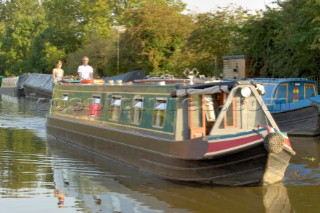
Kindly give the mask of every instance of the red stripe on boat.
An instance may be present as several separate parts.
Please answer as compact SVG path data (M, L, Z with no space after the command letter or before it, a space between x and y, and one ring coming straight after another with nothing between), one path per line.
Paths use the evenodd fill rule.
M241 138L228 140L220 142L213 142L215 141L209 142L208 149L208 153L213 152L215 152L225 150L250 143L254 141L262 139L263 138L259 135L252 135L252 136Z
M291 148L292 148L290 140L288 138L284 138L284 143Z
M270 127L271 126L266 126L267 132L270 133L274 133L275 132L274 128Z

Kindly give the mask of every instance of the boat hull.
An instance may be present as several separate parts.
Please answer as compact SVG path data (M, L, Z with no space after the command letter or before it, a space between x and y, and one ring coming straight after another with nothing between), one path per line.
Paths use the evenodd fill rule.
M154 138L149 138L113 129L104 128L65 119L57 118L49 116L47 119L47 133L53 136L60 141L73 144L81 148L99 155L119 161L125 164L168 180L188 182L192 182L207 183L217 185L237 185L260 184L269 184L281 181L292 154L285 149L277 154L268 153L262 143L256 145L240 152L217 157L212 159L198 155L208 149L208 143L199 141L186 141L176 142L164 141ZM180 152L179 156L173 154Z
M294 110L276 113L271 113L281 131L286 132L291 135L304 136L312 136L319 135L320 133L320 116L319 112L318 107L314 105L311 105L306 107Z

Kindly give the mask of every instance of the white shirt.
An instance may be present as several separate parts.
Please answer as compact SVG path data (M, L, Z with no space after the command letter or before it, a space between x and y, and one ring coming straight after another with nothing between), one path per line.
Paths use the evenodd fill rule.
M80 80L85 80L90 79L90 74L93 73L93 69L90 65L84 66L85 65L80 65L78 68L78 73L81 73L82 79Z

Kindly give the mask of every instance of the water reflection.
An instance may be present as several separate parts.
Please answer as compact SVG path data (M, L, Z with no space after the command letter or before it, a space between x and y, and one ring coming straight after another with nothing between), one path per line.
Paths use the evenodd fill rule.
M46 137L45 126L45 116L48 111L49 107L49 103L47 102L35 101L31 101L27 99L23 98L19 98L19 99L12 97L4 95L0 95L0 128L28 129L33 132L38 136L44 138Z
M46 105L39 105L35 107L36 103L23 99L17 99L3 96L0 100L0 199L0 208L1 212L55 212L121 212L304 212L315 212L320 208L319 195L320 189L319 176L320 138L290 138L297 154L292 160L285 176L284 184L276 184L265 187L212 187L200 185L190 185L177 184L153 177L123 165L116 161L105 159L64 143L58 142L45 135L45 123Z
M285 178L286 176L285 183L288 185L320 185L320 159L319 161L320 153L320 137L290 137L291 142L293 147L297 152L295 156L291 159L291 163L286 173Z
M135 170L119 164L118 162L102 158L57 141L50 139L47 146L49 151L55 159L68 159L68 161L57 162L53 169L55 182L57 191L66 197L70 196L80 198L85 209L91 212L102 211L111 212L115 211L120 212L213 212L290 212L291 207L286 188L281 184L277 184L265 187L242 187L238 188L228 187L212 187L201 185L185 185L177 184L159 179L155 177L140 173Z
M45 162L49 159L46 155L46 147L42 140L36 137L32 132L24 130L0 129L0 136L1 140L0 145L0 175L1 197L9 197L13 198L24 197L28 197L38 193L37 189L40 184L44 189L48 189L52 188L52 172L50 167Z

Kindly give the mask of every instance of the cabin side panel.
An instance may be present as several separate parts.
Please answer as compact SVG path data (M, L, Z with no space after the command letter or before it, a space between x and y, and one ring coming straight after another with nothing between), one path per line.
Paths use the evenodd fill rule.
M79 87L77 88L56 86L54 94L55 98L53 102L52 114L80 120L83 122L95 125L102 125L106 127L114 128L128 131L139 134L146 134L157 137L163 137L167 139L175 139L177 105L176 98L171 98L170 93L165 91L161 93L161 90L147 86L144 91L141 90L136 93L130 92L118 87L117 91L113 88L113 92L102 86L98 87L89 86Z

